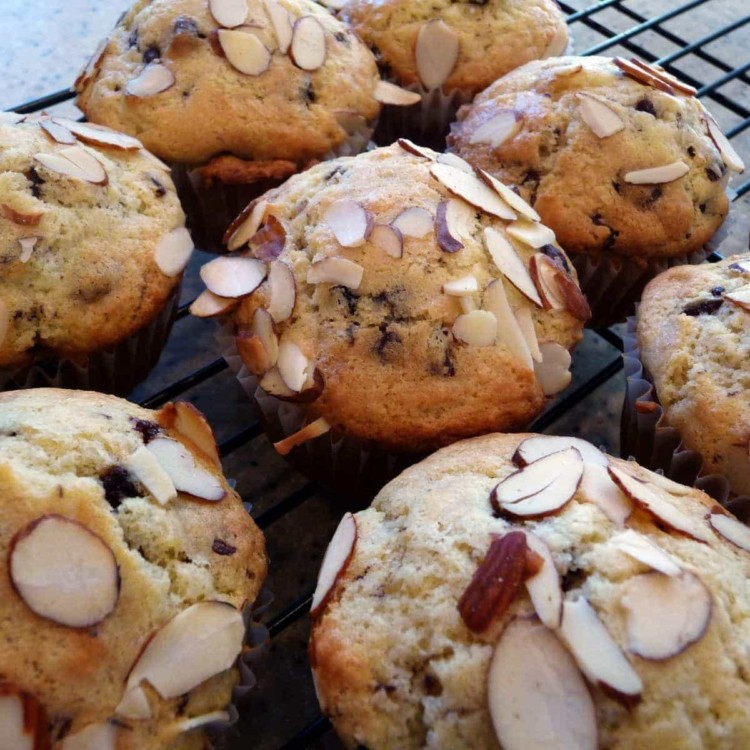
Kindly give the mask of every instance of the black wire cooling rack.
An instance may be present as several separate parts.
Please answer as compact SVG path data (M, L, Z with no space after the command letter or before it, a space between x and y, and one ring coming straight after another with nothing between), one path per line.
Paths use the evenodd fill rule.
M130 397L151 409L173 399L191 400L207 415L217 434L226 474L237 479L237 486L255 520L266 534L271 564L270 586L275 596L267 623L272 639L269 656L255 669L259 682L225 744L233 750L283 750L340 747L326 719L320 715L307 663L308 611L318 568L326 545L346 505L294 471L274 452L252 414L249 402L217 351L213 322L193 319L186 313L191 299L198 291L197 270L207 257L198 251L187 272L177 322L158 368ZM657 63L697 88L740 152L750 153L750 16L742 14L748 0L605 0L589 5L576 1L559 3L567 15L576 49L581 54L629 54ZM573 359L573 385L535 421L532 430L581 435L617 454L621 395L622 341L617 327L588 332ZM62 90L13 108L24 114L48 110L73 98L73 91ZM734 186L733 211L745 225L750 214L750 178Z

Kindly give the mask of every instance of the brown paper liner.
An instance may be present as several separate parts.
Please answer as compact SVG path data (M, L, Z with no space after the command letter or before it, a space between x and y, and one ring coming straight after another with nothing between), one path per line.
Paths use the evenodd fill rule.
M750 497L732 494L727 479L719 474L706 474L703 456L698 452L685 447L679 432L668 424L664 411L659 402L654 385L640 358L636 332L637 319L630 316L627 320L627 330L623 337L623 355L626 386L621 425L621 455L626 458L632 457L644 467L662 473L667 477L681 484L698 488L712 497L746 523L750 523Z
M64 388L95 391L122 396L129 394L138 383L145 379L157 362L167 340L176 316L180 290L179 283L174 289L162 309L153 320L134 334L112 346L89 353L77 361L65 358L51 358L11 371L0 371L0 391L41 387Z

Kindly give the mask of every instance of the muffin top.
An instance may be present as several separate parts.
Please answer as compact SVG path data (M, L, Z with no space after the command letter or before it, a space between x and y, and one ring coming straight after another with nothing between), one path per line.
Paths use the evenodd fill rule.
M255 161L287 160L297 164L320 158L344 142L352 128L360 128L378 115L379 105L373 94L379 76L372 53L339 21L312 0L204 0L139 0L121 19L102 50L96 54L77 81L78 103L89 119L138 136L148 148L163 159L198 165L223 154Z
M567 57L531 62L493 84L459 112L448 142L458 154L511 184L517 185L549 226L554 229L562 246L571 253L651 257L681 256L701 248L721 224L729 209L725 189L728 168L741 168L740 160L691 89L662 71L639 62L599 57Z
M0 394L0 569L0 702L5 701L0 735L12 738L12 717L18 705L37 706L34 727L25 729L43 746L42 737L61 750L91 747L99 749L203 748L201 732L185 733L188 721L225 708L238 677L233 667L245 630L240 610L256 598L267 570L263 537L223 477L212 432L198 411L186 403L168 404L156 413L112 397L93 393L40 389ZM98 733L102 741L85 746L74 741Z
M117 342L139 330L155 317L178 284L193 247L168 169L142 149L139 141L109 130L58 118L30 118L11 113L0 119L0 249L3 271L0 277L0 367L22 366L50 355L76 357Z
M311 656L320 703L348 747L536 750L616 748L669 750L739 748L750 744L750 687L745 678L750 636L747 578L750 573L750 530L699 491L679 485L631 463L608 457L580 439L525 435L491 435L454 444L408 470L382 490L368 510L344 518L326 553L313 603Z
M539 413L547 396L561 390L570 382L568 349L579 340L588 308L565 256L554 244L554 234L528 217L536 215L517 195L495 181L496 189L481 181L463 161L403 142L393 146L321 164L295 177L250 205L227 232L229 248L248 247L203 266L201 273L216 312L234 310L239 353L270 394L306 403L309 416L322 417L343 433L396 450L418 451L497 428L518 428Z
M750 459L747 452L750 439L750 255L731 257L718 263L674 268L662 273L646 287L638 312L637 335L643 363L655 386L658 399L664 409L667 423L678 430L686 447L704 455L706 473L718 472L726 476L734 493L750 494Z
M478 3L443 0L415 2L411 0L353 0L344 6L341 15L373 51L386 75L405 85L421 83L427 89L442 87L445 91L459 90L470 98L510 70L531 60L563 53L568 41L568 31L563 15L555 0L488 0Z

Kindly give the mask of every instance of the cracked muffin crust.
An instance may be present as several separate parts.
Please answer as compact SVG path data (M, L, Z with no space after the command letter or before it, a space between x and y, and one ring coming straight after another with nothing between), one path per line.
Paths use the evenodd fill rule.
M223 156L212 168L230 183L234 180L248 181L249 162L267 162L288 174L312 160L320 159L348 139L347 120L373 121L380 110L372 92L379 77L374 57L352 32L326 10L310 0L248 0L245 17L226 18L219 8L238 4L203 0L139 0L121 19L101 52L96 54L76 84L79 105L89 119L138 136L150 150L167 161L198 165ZM291 59L296 47L291 25L303 19L316 44L322 45L322 57L309 61L300 54L297 66Z
M365 443L403 452L419 452L481 432L522 427L540 411L546 398L569 384L569 350L579 341L588 309L564 254L555 247L552 232L522 215L530 209L506 188L515 209L471 172L467 164L406 142L322 164L296 176L249 206L226 234L233 254L204 265L200 273L208 288L198 304L211 299L209 314L233 311L238 351L265 391L302 405L310 419L323 418L332 428ZM548 274L554 293L532 282L531 265Z
M140 142L113 132L57 118L32 118L8 113L0 122L0 260L4 269L0 279L0 369L18 368L48 357L63 357L85 362L88 354L123 341L156 320L176 290L193 246L184 224L185 219L166 167L140 148ZM110 146L96 139L114 142Z
M708 128L719 130L699 101L673 81L667 83L628 61L621 61L627 72L609 57L565 57L529 63L498 81L479 95L474 102L460 110L448 142L458 154L510 184L516 185L557 235L562 246L572 254L659 258L674 258L701 249L719 227L729 211L725 190L728 160L720 150Z
M197 410L187 404L168 404L156 413L112 397L93 393L42 389L0 394L0 553L0 701L3 705L1 735L12 743L14 700L19 696L37 707L35 723L25 728L33 746L69 750L95 746L99 750L204 748L206 739L200 727L205 721L226 719L225 710L239 675L233 664L245 629L240 611L255 600L267 572L264 539L221 473L212 432ZM46 528L46 537L24 556L23 545L33 544L34 536ZM225 663L216 663L211 655L224 653ZM92 609L104 597L106 608ZM105 578L111 567L116 581Z
M750 494L750 460L748 456L750 433L750 314L748 299L750 288L750 255L731 257L718 263L671 269L653 280L645 289L637 317L637 335L641 359L654 386L667 423L679 432L685 446L703 455L705 473L719 472L728 479L733 493Z
M716 531L716 527L739 529L747 546L747 529L698 491L678 485L629 462L609 457L580 440L522 435L493 435L456 443L406 471L383 489L368 510L346 516L325 558L314 603L310 655L320 703L347 747L374 750L405 748L548 750L565 747L616 750L686 750L739 748L750 742L747 669L750 622L745 594L750 555ZM565 441L582 456L577 486L568 487L568 501L550 515L530 520L496 514L491 498L509 477L530 471L534 461L519 469L525 460L564 453ZM526 558L507 554L494 569L502 597L489 585L498 547L510 553L512 541L526 549ZM614 476L641 499L636 503L613 482ZM666 608L652 589L675 594ZM685 616L681 626L665 610L669 607ZM691 535L677 532L663 520L669 517ZM601 646L592 660L586 645ZM657 629L666 637L655 651ZM523 454L531 437L535 455ZM488 616L483 631L477 614ZM656 626L647 635L644 620ZM532 559L535 573L523 568Z

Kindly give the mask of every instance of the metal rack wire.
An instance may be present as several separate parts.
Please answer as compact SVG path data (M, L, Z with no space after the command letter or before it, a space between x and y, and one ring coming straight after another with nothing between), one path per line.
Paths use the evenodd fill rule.
M259 669L261 686L251 694L250 704L228 743L231 748L279 748L336 747L328 720L319 714L306 664L307 614L320 557L339 517L341 509L314 484L290 471L274 454L257 423L248 419L249 408L245 394L233 393L228 409L219 408L218 390L224 397L233 386L224 358L210 356L213 347L206 335L205 321L195 321L187 315L188 302L182 302L172 339L183 342L183 351L174 360L184 360L186 340L194 352L209 353L208 359L185 373L183 365L167 364L135 392L138 401L151 409L178 397L196 401L220 432L219 448L229 474L239 477L238 488L244 499L255 503L254 518L268 536L275 571L272 586L277 592L277 604L267 624L277 651ZM661 65L698 89L698 96L710 99L712 108L723 112L727 136L735 140L750 128L750 58L735 64L728 61L714 48L731 34L748 32L745 52L750 57L750 15L732 19L689 41L668 24L685 20L699 8L717 10L722 0L690 0L650 18L635 9L648 4L637 0L606 0L585 6L586 0L561 2L581 54L631 54ZM602 362L574 380L574 385L531 426L534 431L549 430L598 389L612 380L622 368L622 342L616 328L587 333L587 357ZM26 114L51 108L74 97L71 90L62 90L13 108ZM750 190L750 178L735 187L735 211L749 208L743 198ZM194 285L198 261L188 270L188 299ZM297 541L303 532L316 540L313 545ZM274 686L273 699L266 699L264 691ZM228 412L236 408L242 413L230 420ZM583 355L574 356L574 368Z

